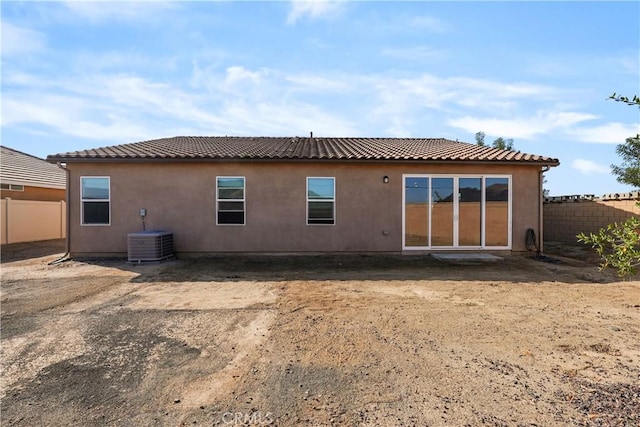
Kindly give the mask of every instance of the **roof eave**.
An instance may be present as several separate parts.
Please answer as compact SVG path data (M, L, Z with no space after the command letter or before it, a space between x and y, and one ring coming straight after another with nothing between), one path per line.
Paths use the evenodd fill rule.
M466 159L390 159L334 158L301 158L245 157L81 157L62 157L48 156L47 161L51 163L144 163L152 162L159 163L184 162L209 162L213 163L222 162L275 162L279 163L302 162L306 163L313 162L348 163L392 163L449 164L458 163L473 164L511 164L524 165L524 164L556 167L561 163L556 159L526 160L488 160Z

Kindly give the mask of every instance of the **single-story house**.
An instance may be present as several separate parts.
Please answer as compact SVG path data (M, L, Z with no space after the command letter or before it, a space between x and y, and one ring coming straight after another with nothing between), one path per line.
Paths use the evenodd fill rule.
M65 201L65 172L56 166L42 159L5 146L0 146L0 198L10 198L16 200L49 201Z
M418 138L329 138L311 137L174 137L52 155L46 160L65 165L68 175L69 207L69 251L72 256L124 256L127 252L127 235L146 229L172 231L176 252L181 253L280 253L367 252L399 253L431 250L526 251L525 236L529 228L542 235L542 173L560 162L556 159L444 139Z

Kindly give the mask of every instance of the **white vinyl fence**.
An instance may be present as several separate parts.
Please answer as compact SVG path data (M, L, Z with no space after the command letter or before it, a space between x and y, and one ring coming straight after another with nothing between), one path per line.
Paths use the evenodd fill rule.
M1 244L25 242L66 238L66 205L64 201L56 202L21 200L14 200L7 198L0 201L0 230Z

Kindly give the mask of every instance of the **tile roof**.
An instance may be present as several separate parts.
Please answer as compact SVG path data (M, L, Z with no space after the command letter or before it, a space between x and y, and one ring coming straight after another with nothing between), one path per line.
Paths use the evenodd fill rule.
M66 173L55 165L37 157L4 146L0 146L0 182L8 184L14 184L37 187L64 189L66 188Z
M513 151L501 150L490 147L438 138L374 138L288 137L229 137L180 136L52 155L46 159L51 162L142 160L298 160L396 161L450 161L535 163L549 165L558 165L560 161L552 158Z

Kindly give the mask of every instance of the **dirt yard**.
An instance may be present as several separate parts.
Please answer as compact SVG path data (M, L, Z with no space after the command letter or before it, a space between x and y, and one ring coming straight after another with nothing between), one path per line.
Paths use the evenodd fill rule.
M173 260L159 264L137 265L118 260L48 264L62 248L53 244L34 247L14 245L2 249L1 421L2 426L144 426L235 426L239 425L312 426L529 426L570 425L638 427L640 418L640 282L618 282L614 274L599 273L589 252L548 245L561 264L547 263L516 255L492 264L446 264L425 256L325 256L221 257Z

